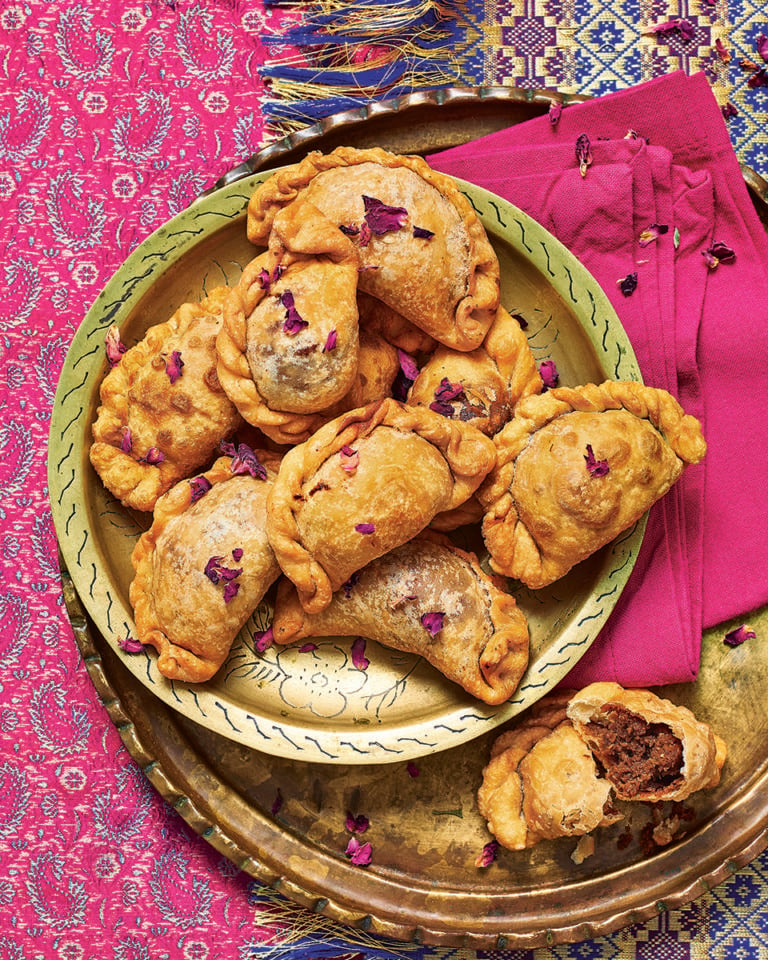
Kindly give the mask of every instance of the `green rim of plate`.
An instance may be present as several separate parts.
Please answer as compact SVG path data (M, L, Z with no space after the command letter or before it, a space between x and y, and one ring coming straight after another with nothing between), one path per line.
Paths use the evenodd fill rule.
M49 438L48 477L53 518L61 554L75 588L92 621L132 674L172 709L230 739L268 754L311 762L358 764L403 761L457 746L490 731L534 703L560 682L589 648L612 611L630 575L642 543L646 516L603 551L596 587L577 606L565 628L539 656L534 656L514 697L499 708L459 696L455 706L429 721L404 721L346 730L337 735L288 718L275 721L227 700L226 691L167 680L156 669L154 653L124 654L117 641L134 632L132 612L101 568L101 559L86 502L90 422L83 422L105 372L104 339L108 327L121 322L177 259L194 254L194 248L229 221L245 218L246 205L255 187L274 174L272 169L237 181L204 197L166 223L137 247L106 285L86 315L69 348L56 391ZM508 202L477 186L456 180L491 235L501 236L510 248L534 267L576 316L605 373L605 379L642 381L633 348L608 298L587 269L565 247L534 220Z

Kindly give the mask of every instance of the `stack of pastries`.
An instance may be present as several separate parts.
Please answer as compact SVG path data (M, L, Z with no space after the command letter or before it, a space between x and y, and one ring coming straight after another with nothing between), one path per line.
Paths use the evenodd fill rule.
M525 617L508 590L507 577L535 589L551 583L634 523L706 450L699 424L667 392L628 381L545 389L521 325L500 303L499 262L482 223L452 179L431 169L423 158L342 147L279 170L257 188L247 207L247 237L258 249L237 283L181 307L127 350L112 349L112 366L102 382L89 459L106 487L125 507L152 513L152 524L134 547L131 592L138 638L158 650L158 670L167 677L192 682L208 681L223 664L239 631L276 581L272 635L279 645L314 636L362 635L420 655L469 694L488 704L501 704L512 696L527 666L529 635ZM452 541L450 532L469 523L481 528L492 571Z

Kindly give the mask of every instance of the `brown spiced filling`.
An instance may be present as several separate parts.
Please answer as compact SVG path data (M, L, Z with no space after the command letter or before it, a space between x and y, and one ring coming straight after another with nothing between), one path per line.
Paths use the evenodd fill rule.
M602 708L601 715L587 723L586 730L590 747L597 761L621 795L630 798L640 793L660 791L680 782L683 759L682 743L665 724L651 723L622 707L608 704Z

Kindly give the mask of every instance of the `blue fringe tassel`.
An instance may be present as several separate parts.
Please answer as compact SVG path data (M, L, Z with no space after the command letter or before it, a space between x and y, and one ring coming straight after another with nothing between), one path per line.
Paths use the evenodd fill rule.
M400 96L421 88L447 87L458 82L460 72L453 51L460 44L467 26L457 14L470 2L482 5L483 0L320 0L296 5L295 0L265 0L266 8L297 7L302 11L302 21L280 35L261 36L263 44L295 50L259 68L272 96L262 107L269 124L280 135L330 114L354 108L372 100Z

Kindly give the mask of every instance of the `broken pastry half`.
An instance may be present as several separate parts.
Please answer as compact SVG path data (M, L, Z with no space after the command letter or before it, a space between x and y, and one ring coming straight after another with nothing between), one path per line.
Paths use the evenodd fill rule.
M678 706L645 689L625 689L613 682L595 682L569 699L567 710L568 718L599 764L619 799L654 802L684 800L697 791L717 786L726 754L725 742L683 705Z
M725 742L688 710L645 690L626 690L616 683L593 683L579 692L558 691L541 699L516 725L495 739L478 794L478 808L498 842L511 850L522 850L548 838L585 836L624 817L613 801L681 801L697 791L717 786L726 754Z
M135 574L129 593L139 640L158 649L158 671L168 678L198 683L210 679L224 662L235 638L280 572L266 534L266 499L278 469L280 457L267 451L254 451L240 444L234 456L219 457L209 471L179 483L157 501L152 526L139 539L131 556Z
M183 304L168 320L150 327L140 342L126 350L106 375L100 386L100 403L92 429L93 441L89 453L92 465L106 487L125 507L151 512L158 498L182 479L210 461L222 439L232 434L242 422L238 411L221 386L217 374L216 339L222 324L223 307L229 291L221 286L200 302Z
M279 211L274 220L267 251L248 264L225 305L224 323L217 340L218 373L222 386L244 418L277 443L295 443L307 438L325 419L318 413L340 401L353 385L358 371L359 349L357 294L358 257L354 244L311 204L298 203Z
M480 345L495 315L499 300L499 262L478 215L450 177L433 170L421 157L397 155L378 148L364 149L340 147L329 153L312 152L298 164L277 171L254 191L247 209L247 234L252 243L267 243L277 212L298 199L310 201L356 244L361 261L359 288L382 301L432 337L457 350L471 350Z
M319 612L331 602L332 594L354 573L379 556L415 537L440 511L454 508L469 498L496 461L493 441L471 426L448 420L431 411L407 406L390 397L336 418L319 429L311 438L287 451L268 501L268 536L284 574L296 585L302 606L309 612Z
M519 401L513 418L494 438L498 452L497 465L477 493L485 511L482 529L492 568L535 589L550 584L633 524L677 481L686 465L699 462L707 451L700 424L668 392L633 382L609 381L572 388L558 388Z
M497 316L480 348L470 352L462 353L439 346L421 369L408 394L408 403L427 407L447 417L470 423L490 436L498 432L511 417L518 401L524 397L541 392L543 384L526 337L519 323L500 305Z
M334 593L330 604L319 613L307 614L300 602L295 589L287 579L279 582L272 625L275 642L285 644L311 637L332 636L362 636L398 650L419 655L474 697L494 706L508 700L516 689L528 663L529 636L526 618L515 602L480 566L476 555L460 550L444 537L423 534L371 562Z

